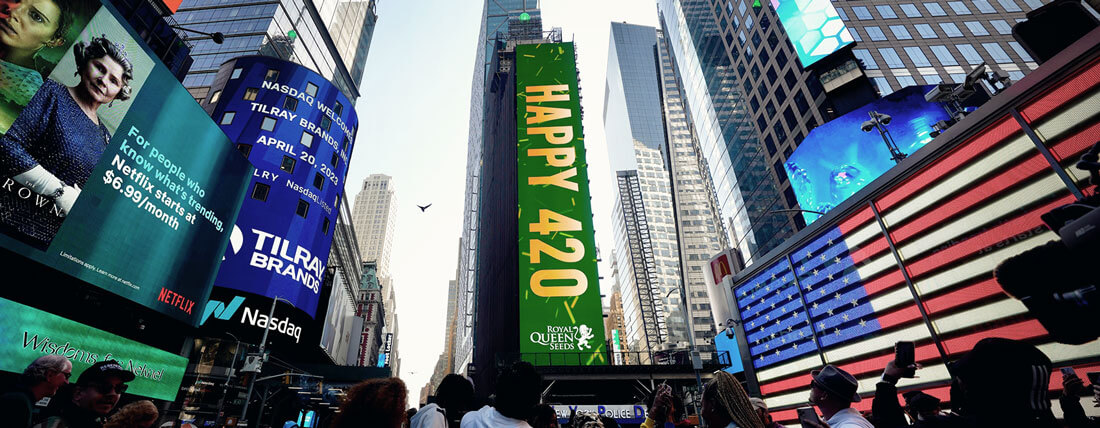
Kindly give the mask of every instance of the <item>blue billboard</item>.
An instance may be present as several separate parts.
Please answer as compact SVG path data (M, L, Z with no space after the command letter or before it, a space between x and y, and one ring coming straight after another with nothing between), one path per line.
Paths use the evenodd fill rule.
M226 62L219 70L210 94L203 103L215 121L256 168L214 286L285 299L311 317L315 316L347 169L358 122L352 103L330 82L314 71L293 63L265 56L247 56Z
M877 131L864 132L860 126L869 119L869 112L874 111L891 116L892 120L885 126L902 153L911 154L932 140L932 124L950 118L941 103L925 102L924 95L935 86L910 86L872 102L812 130L785 163L785 169L801 209L824 213L834 208L895 165L887 146ZM820 215L802 212L807 224L812 223Z
M771 3L788 35L803 66L807 67L854 41L830 0L771 0Z

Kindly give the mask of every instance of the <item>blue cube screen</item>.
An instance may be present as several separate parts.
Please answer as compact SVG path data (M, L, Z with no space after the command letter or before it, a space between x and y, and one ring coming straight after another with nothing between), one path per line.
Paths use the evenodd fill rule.
M807 67L843 47L853 43L853 39L830 0L770 0L783 27L787 32L803 66Z
M935 122L949 118L942 104L926 102L923 96L934 86L910 86L866 105L814 129L788 159L785 168L801 209L825 213L834 208L895 165L888 148L877 131L863 132L860 126L870 118L868 113L873 110L891 116L892 120L886 127L902 153L911 154L932 140L930 133ZM820 215L802 212L807 225L817 219Z

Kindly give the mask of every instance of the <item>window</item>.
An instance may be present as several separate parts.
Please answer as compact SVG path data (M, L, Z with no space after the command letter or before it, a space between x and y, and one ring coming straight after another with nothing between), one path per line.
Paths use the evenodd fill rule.
M922 78L925 80L926 84L932 85L942 83L942 78L937 74L922 74Z
M245 157L248 158L249 155L253 145L241 143L237 143L236 147L241 154Z
M975 21L968 21L964 23L971 33L977 36L986 36L990 34L985 27L979 22Z
M947 15L941 6L937 3L922 3L925 7L932 16L945 16Z
M295 213L299 216L303 218L307 218L308 213L309 209L309 203L304 200L300 199L297 205Z
M334 106L333 109L335 115L338 116L342 114L342 111L343 107L341 103L337 101Z
M339 154L338 152L334 152L331 161L332 169L335 171L338 167L340 159Z
M239 67L238 68L234 68L231 75L231 79L235 79L239 78L241 74L243 69Z
M905 65L899 56L893 48L879 48L878 51L883 58L888 68L904 68Z
M984 62L980 55L976 50L971 44L957 44L956 47L960 52L966 60L968 64L975 65Z
M280 73L278 70L274 69L268 69L265 75L265 76L264 80L268 82L273 82L277 81L278 78Z
M330 220L328 218L324 218L322 224L322 232L323 236L328 234L328 229L330 224Z
M887 39L883 32L879 27L875 26L869 26L864 28L869 38L873 41L883 41L887 40Z
M953 54L948 50L946 46L940 45L931 45L930 47L932 51L937 58L943 66L954 66L959 65L955 58Z
M317 93L318 87L318 86L312 83L307 82L306 88L305 91L307 95L315 97Z
M210 99L209 104L213 104L217 103L220 98L220 96L222 92L222 90L217 90L211 95Z
M918 17L922 17L922 16L918 8L913 4L900 4L899 6L907 17L914 18Z
M888 19L893 19L897 18L897 15L889 5L875 5L876 9L883 18Z
M972 13L963 2L959 1L949 1L948 4L953 11L956 15L968 15L972 14Z
M221 125L231 125L235 117L235 112L224 112L221 121L218 123Z
M303 131L300 141L303 146L310 148L312 147L314 136L313 134L307 131Z
M836 10L841 19L845 21L849 21L849 19L846 12L840 7L835 7Z
M920 67L928 67L932 66L932 65L920 47L912 46L914 47L904 47L904 51L909 57L915 66Z
M988 0L972 0L974 6L978 9L980 13L996 13L996 11L991 5Z
M884 96L893 92L893 89L887 79L883 77L872 77L872 82L875 86L880 94Z
M889 27L891 31L897 40L911 40L912 37L907 29L904 25L893 25Z
M1018 12L1023 11L1014 0L998 0L998 2L1006 12Z
M296 111L297 106L299 101L295 98L290 96L286 96L284 100L283 107L284 110L292 111Z
M1001 64L1008 63L1012 63L1011 59L1008 55L998 43L983 43L982 45L985 51L988 53L995 63Z
M953 83L959 84L960 83L964 83L966 79L966 74L959 73L957 74L949 74L952 79Z
M931 39L938 38L937 34L931 26L927 24L915 24L915 27L920 35L922 39Z
M319 173L315 173L315 176L313 181L313 185L316 189L321 190L323 189L324 183L324 176L323 176Z
M855 27L849 27L848 29L850 33L852 36L853 40L859 42L863 41L859 33L857 32Z
M1023 61L1032 63L1033 59L1023 47L1017 42L1007 42L1010 46Z
M244 93L243 98L244 100L255 101L257 97L259 92L259 88L247 88Z
M1023 72L1019 71L1011 71L1009 72L1008 73L1008 77L1014 82L1018 81L1023 78L1025 76Z
M856 15L858 20L870 20L874 19L872 15L866 7L862 6L855 6L851 8Z
M1012 34L1012 28L1010 24L1003 20L991 20L990 23L998 34L1007 35Z
M949 22L945 22L939 24L944 33L949 37L963 37L963 34L956 24Z
M853 49L853 54L862 62L865 69L870 70L878 69L879 68L873 57L871 55L869 51L865 49Z
M280 169L284 171L289 173L293 173L296 163L296 159L285 155L283 155L282 160L280 165Z
M904 88L904 87L913 86L917 85L916 81L913 77L909 76L902 76L898 75L900 76L896 76L900 86Z
M332 120L330 119L326 116L322 117L322 118L320 126L326 131L330 131Z
M1043 4L1041 0L1024 0L1025 4L1026 4L1032 9L1036 9L1043 6Z
M261 123L260 128L265 131L273 131L276 123L275 119L271 117L264 117Z
M251 198L261 201L266 201L271 187L267 184L256 182L251 195Z

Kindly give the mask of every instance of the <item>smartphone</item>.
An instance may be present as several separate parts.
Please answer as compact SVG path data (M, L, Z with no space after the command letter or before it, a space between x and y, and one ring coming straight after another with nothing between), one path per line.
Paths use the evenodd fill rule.
M1092 385L1100 385L1100 372L1088 372L1090 373L1086 373L1086 375Z
M1063 376L1075 375L1074 369L1071 367L1062 367L1060 370Z
M915 350L914 343L909 341L898 341L895 346L895 363L898 368L907 368L915 363Z
M821 425L821 420L815 410L811 407L806 407L802 408L798 408L797 413L800 424L804 427L817 427ZM811 424L807 424L808 421Z

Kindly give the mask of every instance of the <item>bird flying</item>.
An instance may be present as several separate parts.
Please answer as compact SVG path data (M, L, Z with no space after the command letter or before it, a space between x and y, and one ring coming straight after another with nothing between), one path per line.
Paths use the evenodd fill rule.
M417 205L418 208L423 212L425 212L427 208L428 208L433 204L429 203L428 205L423 206Z

